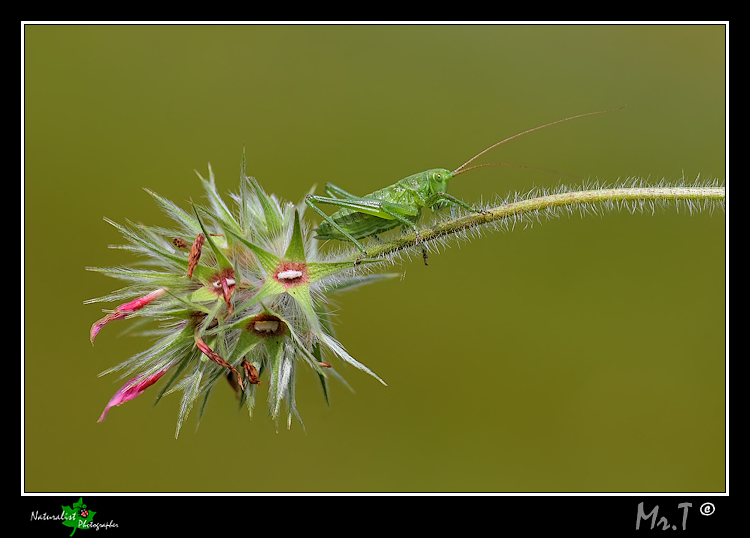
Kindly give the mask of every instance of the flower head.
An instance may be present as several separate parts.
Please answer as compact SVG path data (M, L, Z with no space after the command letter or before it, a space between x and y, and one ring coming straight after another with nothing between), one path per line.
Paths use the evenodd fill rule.
M135 398L168 371L173 374L157 398L178 390L183 390L177 433L198 397L205 402L216 382L225 377L237 392L240 400L252 414L257 390L266 383L272 416L277 422L285 401L287 427L297 413L294 391L297 369L301 364L316 371L327 401L329 375L337 376L329 357L336 357L384 382L365 366L355 360L333 336L327 304L327 293L394 276L389 274L363 274L363 268L348 261L323 258L302 217L305 204L293 205L266 193L255 180L244 173L244 156L240 185L232 211L216 190L212 171L208 179L201 178L209 202L205 205L193 204L188 212L153 192L146 190L177 224L173 229L113 224L129 242L126 248L149 259L149 269L122 267L89 269L128 281L130 285L104 297L86 302L127 301L93 324L90 333L91 342L109 321L131 318L159 321L156 331L161 337L151 348L104 372L126 370L125 375L138 374L115 394L99 420L103 420L110 408Z

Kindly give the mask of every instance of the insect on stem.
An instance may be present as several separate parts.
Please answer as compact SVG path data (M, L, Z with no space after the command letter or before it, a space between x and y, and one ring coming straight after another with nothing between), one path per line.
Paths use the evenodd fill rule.
M416 244L421 246L425 265L427 265L427 252L417 225L422 209L428 207L434 211L438 211L446 207L463 209L471 213L488 215L487 211L478 209L447 193L448 183L453 177L474 169L485 166L511 165L504 163L469 165L491 150L522 135L573 119L604 113L612 110L583 113L529 129L500 141L480 152L453 171L442 168L434 168L408 176L389 186L363 196L356 196L333 184L326 184L326 196L310 194L305 198L305 203L322 217L323 221L316 229L316 238L322 240L333 239L352 242L362 252L355 261L355 265L367 257L368 252L359 240L388 231L399 226L404 230L413 230L416 235ZM330 216L318 208L317 203L340 207ZM281 282L296 276L296 271L284 271L276 278Z

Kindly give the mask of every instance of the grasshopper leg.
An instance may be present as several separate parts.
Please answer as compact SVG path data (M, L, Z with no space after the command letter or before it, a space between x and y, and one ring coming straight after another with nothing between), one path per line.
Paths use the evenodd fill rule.
M355 261L355 265L359 264L366 255L366 250L362 244L320 209L314 203L312 195L308 195L305 199L305 203L311 208L319 214L322 218L356 245L362 253Z
M351 200L355 200L360 198L344 190L336 185L332 183L327 183L325 187L325 192L331 197Z
M437 192L428 198L425 204L431 207L442 201L448 202L452 206L456 205L474 213L479 213L486 214L489 212L482 210L477 210L465 202L445 192Z
M427 260L428 257L427 250L422 241L420 233L415 223L403 217L388 207L388 204L381 204L380 209L397 220L402 223L402 228L406 229L410 228L414 230L416 237L416 242L421 245L423 260L426 267L428 265Z

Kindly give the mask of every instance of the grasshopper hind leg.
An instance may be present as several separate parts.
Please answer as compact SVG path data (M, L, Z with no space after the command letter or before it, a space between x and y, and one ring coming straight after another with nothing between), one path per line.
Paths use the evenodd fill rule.
M315 205L314 201L318 201L316 197L309 195L305 198L305 203L316 212L327 222L334 228L346 237L350 241L356 245L362 253L363 257L366 252L365 247L356 239L331 218ZM357 261L361 261L359 257Z

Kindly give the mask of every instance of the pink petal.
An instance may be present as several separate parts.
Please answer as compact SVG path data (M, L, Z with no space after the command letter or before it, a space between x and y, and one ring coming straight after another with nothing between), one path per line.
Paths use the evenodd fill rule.
M115 308L115 312L132 312L138 310L149 303L163 295L166 292L166 288L159 288L142 297L137 298L127 303L122 304Z
M140 297L116 307L113 312L104 316L93 324L90 331L90 340L93 346L94 339L105 325L111 321L117 320L125 318L128 313L138 310L149 303L158 298L166 292L168 288L160 288L144 296Z
M113 312L113 313L108 314L93 324L90 331L90 340L93 346L95 338L104 326L111 321L124 318L127 315L124 313Z
M122 386L109 401L103 412L97 422L102 422L106 417L110 408L116 406L120 405L137 397L143 393L145 389L154 384L169 369L166 368L146 378L142 375L132 379Z

